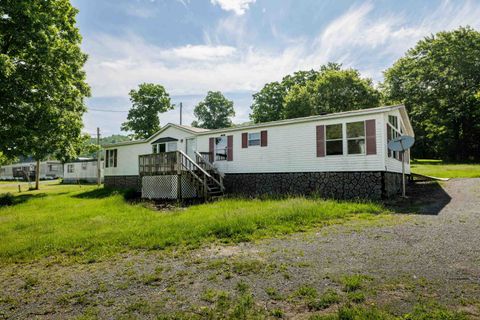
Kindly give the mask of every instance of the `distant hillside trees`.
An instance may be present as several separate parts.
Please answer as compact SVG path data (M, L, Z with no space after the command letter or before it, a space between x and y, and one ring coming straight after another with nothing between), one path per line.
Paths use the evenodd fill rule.
M235 116L233 101L226 99L220 91L209 91L204 100L199 103L194 109L194 114L198 120L192 122L192 126L208 129L216 129L230 127L232 126L232 122L231 118Z
M83 125L82 117L86 109L83 99L91 94L83 68L88 57L80 49L81 39L75 18L78 11L66 0L25 1L3 0L0 3L0 151L8 158L24 155L30 155L37 161L36 186L38 190L39 162L51 155L59 159L74 157L86 138L81 133Z
M135 139L142 139L147 138L152 135L160 129L160 125L159 114L173 109L170 98L164 87L158 84L148 83L143 83L139 85L138 90L132 89L129 94L132 104L132 108L128 111L127 121L122 124L121 130L133 132L132 137Z
M253 100L251 118L255 123L315 115L325 113L345 111L364 108L378 107L380 103L380 93L374 88L371 80L363 78L356 69L342 69L341 64L329 63L321 67L319 71L299 71L284 77L281 82L274 82L266 84L259 92L253 95Z
M405 104L409 112L416 135L416 145L413 150L415 157L431 157L457 161L480 160L480 33L470 28L461 28L448 32L439 32L420 41L390 68L385 73L385 81L383 85L383 89L387 102L393 103L398 102Z

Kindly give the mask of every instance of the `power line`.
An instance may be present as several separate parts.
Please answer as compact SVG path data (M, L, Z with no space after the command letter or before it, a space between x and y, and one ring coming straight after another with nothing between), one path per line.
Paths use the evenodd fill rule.
M114 110L102 109L88 108L88 111L106 112L123 113L127 113L130 111L124 110Z

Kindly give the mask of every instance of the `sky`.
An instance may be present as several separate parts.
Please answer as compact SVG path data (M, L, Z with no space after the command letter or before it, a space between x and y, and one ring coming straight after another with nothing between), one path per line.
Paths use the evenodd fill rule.
M236 113L234 123L248 122L252 95L269 82L281 80L283 76L299 70L317 69L326 62L337 62L359 70L363 77L371 78L376 84L383 80L383 72L419 40L438 32L468 25L480 30L480 1L424 1L402 0L355 1L281 0L72 0L72 4L78 9L77 24L83 37L82 50L90 56L84 68L93 93L86 103L89 110L84 116L85 132L93 134L98 126L104 136L121 133L120 126L125 121L131 104L128 93L144 81L163 85L177 107L173 110L160 115L160 124L179 123L179 103L183 102L183 124L189 125L194 119L193 108L210 91L222 91L227 98L233 100Z

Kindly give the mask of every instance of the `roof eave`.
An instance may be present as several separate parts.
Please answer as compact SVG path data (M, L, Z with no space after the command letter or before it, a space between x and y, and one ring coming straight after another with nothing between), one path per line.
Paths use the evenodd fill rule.
M281 120L269 122L259 123L251 125L228 128L218 129L212 130L207 132L197 133L197 135L206 135L227 132L257 128L286 125L291 124L298 123L311 122L321 120L325 120L351 116L372 114L386 112L403 108L405 107L402 105L396 105L392 106L385 106L373 108L365 109L361 109L342 112L334 113L323 115L318 115L306 117L290 119Z

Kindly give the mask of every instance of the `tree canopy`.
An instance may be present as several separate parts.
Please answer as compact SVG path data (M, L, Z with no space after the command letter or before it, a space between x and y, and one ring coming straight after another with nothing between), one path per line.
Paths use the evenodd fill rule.
M235 110L234 112L233 102L224 97L222 93L218 91L209 91L205 99L198 104L194 109L194 114L199 120L192 122L192 126L209 129L215 129L224 128L232 126L231 117L235 116Z
M369 108L378 106L380 102L380 93L374 88L370 79L361 78L360 73L354 69L342 69L340 64L329 63L321 67L319 71L300 71L284 77L281 83L276 82L268 83L257 93L253 94L252 112L250 116L254 122L261 122L300 117L335 112L345 111L363 108Z
M385 81L383 85L384 94L388 102L400 102L405 104L409 112L416 136L416 144L412 151L416 157L434 157L460 161L480 159L480 144L478 138L480 134L480 33L470 28L462 27L456 30L448 32L439 32L420 41L401 58L389 69L385 73Z
M132 89L129 94L132 104L132 108L128 111L127 121L122 124L121 130L126 131L134 131L133 138L138 139L148 138L160 129L160 125L159 114L167 111L173 109L169 95L163 86L151 83L143 83L139 85L138 90Z
M7 157L29 155L38 161L52 155L59 159L75 157L84 138L80 132L83 126L82 117L85 111L84 98L90 95L90 89L86 82L83 67L88 57L80 50L81 36L75 25L75 18L77 11L68 0L27 1L3 0L0 4L0 151Z

